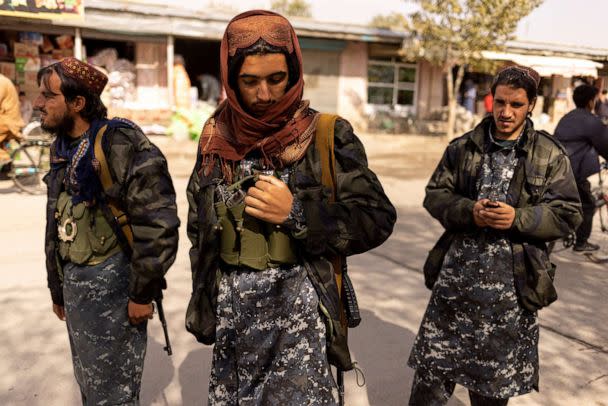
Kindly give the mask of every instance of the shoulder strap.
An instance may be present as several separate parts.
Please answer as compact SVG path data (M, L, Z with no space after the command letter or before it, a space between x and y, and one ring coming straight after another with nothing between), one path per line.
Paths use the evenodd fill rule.
M317 125L315 137L315 146L321 158L321 166L322 184L331 189L332 193L330 200L331 203L335 202L336 198L336 182L335 165L334 142L334 133L335 123L338 117L337 115L325 114L321 114Z
M105 192L113 186L113 181L107 161L102 145L103 137L108 125L104 125L96 134L94 145L94 154L95 158L99 163L100 172L99 175L104 192ZM131 249L133 248L133 235L127 214L119 208L117 204L112 199L108 199L107 203L115 219Z
M338 117L337 115L327 114L321 114L317 124L315 138L315 146L321 158L321 176L322 184L330 189L332 193L329 199L330 203L335 203L337 196L337 188L335 168L334 137L334 133L335 123ZM333 265L339 297L342 298L343 285L342 280L343 265L345 258L338 255L330 259ZM341 321L346 325L346 319L343 309L341 309Z

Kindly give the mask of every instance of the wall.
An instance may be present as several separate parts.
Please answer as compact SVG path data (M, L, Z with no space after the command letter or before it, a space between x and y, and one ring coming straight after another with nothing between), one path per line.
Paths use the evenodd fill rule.
M364 108L367 101L367 75L368 53L367 44L362 42L348 42L340 57L339 85L337 103L337 111L339 115L350 121L354 128L358 130L366 130L368 122L364 112Z
M418 64L418 73L417 110L417 115L419 118L423 118L428 115L431 110L441 107L444 103L444 84L445 82L444 75L440 67L433 66L427 61L421 60Z
M303 63L303 69L305 85L304 92L304 99L310 100L311 107L321 112L334 113L337 111L338 105L337 101L338 97L338 81L340 58L340 52L334 51L302 49Z

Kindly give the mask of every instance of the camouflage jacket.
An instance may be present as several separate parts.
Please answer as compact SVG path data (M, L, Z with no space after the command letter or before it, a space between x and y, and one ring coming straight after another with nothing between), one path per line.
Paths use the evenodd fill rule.
M113 226L123 249L130 257L131 265L129 292L130 299L138 303L148 303L159 294L165 283L163 276L174 261L177 252L179 220L177 216L176 196L165 158L158 148L136 127L121 126L117 128L108 127L104 136L103 149L115 184L107 191L105 196L117 201L130 220L134 238L132 252L109 209L102 200L100 204L109 223ZM53 303L63 305L62 281L63 277L62 261L57 252L57 226L55 215L57 200L62 191L66 166L52 168L45 178L48 189L46 216L45 248L48 283Z
M563 147L547 133L534 130L532 122L528 120L525 131L516 147L517 166L508 190L506 203L515 207L515 220L508 234L513 248L514 264L514 274L519 297L523 306L532 311L552 303L557 297L552 283L555 267L549 260L545 242L566 236L578 227L582 220L580 200L569 160ZM472 211L477 198L476 181L479 175L488 131L493 119L488 116L475 129L450 143L427 186L424 206L432 216L438 220L446 230L429 254L424 269L426 286L431 289L440 271L445 255L457 233L475 232L476 228L473 218Z
M329 314L333 328L328 353L340 359L338 363L347 366L349 358L346 343L346 332L340 322L340 304L332 264L326 258L337 254L345 256L362 253L382 244L391 233L397 214L376 176L368 167L363 145L355 135L349 123L339 118L335 126L335 149L337 188L336 204L329 204L330 191L322 185L320 157L312 141L303 158L294 164L295 169L289 183L290 190L302 203L306 221L307 231L304 236L299 235L297 241L300 256L322 304ZM201 173L199 158L191 176L187 190L189 206L187 233L191 242L190 257L193 276L193 292L186 316L186 327L201 343L212 344L215 340L217 294L219 271L219 239L214 229L217 219L214 207L214 187L221 176L217 167L207 176Z

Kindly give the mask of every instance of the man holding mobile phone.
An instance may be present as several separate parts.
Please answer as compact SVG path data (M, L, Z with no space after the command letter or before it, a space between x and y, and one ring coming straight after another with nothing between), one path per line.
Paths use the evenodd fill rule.
M457 383L468 388L472 406L506 405L510 397L525 394L538 389L539 370L538 353L538 327L536 311L557 298L552 282L554 267L549 260L544 242L565 236L581 222L581 207L569 160L563 148L548 134L535 130L529 116L534 107L540 78L537 72L527 67L511 66L499 71L492 85L493 113L470 132L451 142L427 186L424 206L444 227L446 231L429 254L424 269L426 286L432 289L432 295L408 361L409 366L416 370L409 405L446 405Z

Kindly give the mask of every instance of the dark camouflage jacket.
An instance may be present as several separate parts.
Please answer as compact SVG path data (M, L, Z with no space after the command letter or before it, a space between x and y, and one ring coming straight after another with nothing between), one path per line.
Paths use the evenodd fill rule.
M568 157L559 143L547 133L534 130L532 122L528 120L525 132L516 147L518 163L507 194L507 204L516 208L513 226L508 232L513 247L515 282L522 305L531 310L546 306L558 297L552 283L555 267L549 260L545 242L566 236L578 226L582 220L580 200ZM485 143L492 117L487 117L475 129L450 143L426 188L424 206L432 216L438 220L446 230L430 253L424 266L425 284L430 290L437 278L445 256L456 233L473 232L477 229L473 219L472 211L477 198L476 182L480 171Z
M328 354L344 366L349 366L345 329L341 328L338 292L331 263L326 258L336 254L346 256L362 253L382 244L391 233L396 219L396 212L383 190L376 176L368 167L364 148L347 121L338 119L335 126L335 149L337 188L337 204L328 204L330 191L322 185L320 158L313 141L308 148L304 157L295 164L295 172L290 178L290 190L302 202L308 231L304 237L297 240L301 259L316 290L322 304L328 311L333 327ZM217 283L219 276L219 238L213 226L218 222L213 203L215 182L221 177L217 167L207 176L200 173L200 155L187 187L189 207L187 232L192 244L190 254L193 276L193 294L186 315L186 327L202 343L211 344L215 341L217 290Z
M165 283L163 277L174 261L177 252L179 219L178 220L175 192L165 158L159 149L149 141L139 128L123 126L119 128L108 128L105 133L103 147L114 183L113 187L107 191L107 196L120 203L121 208L129 217L134 237L133 250L131 251L120 230L116 226L115 230L123 249L130 256L131 264L129 291L130 299L138 303L148 303L159 294ZM48 283L53 303L63 305L62 283L63 276L61 260L57 252L57 226L55 216L57 200L63 189L63 181L65 174L65 165L51 170L44 178L48 188L46 215L45 249ZM109 209L103 202L99 202L109 223L115 226L116 222Z

